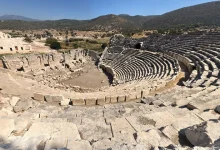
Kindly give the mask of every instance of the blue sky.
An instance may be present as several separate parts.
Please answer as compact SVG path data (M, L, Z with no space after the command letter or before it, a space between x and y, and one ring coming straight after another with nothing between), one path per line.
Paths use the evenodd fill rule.
M45 20L69 19L75 19L82 20L89 19L97 17L101 15L112 14L118 14L141 15L158 15L180 8L207 2L210 2L210 0L0 0L0 15L8 14L19 15L36 19Z

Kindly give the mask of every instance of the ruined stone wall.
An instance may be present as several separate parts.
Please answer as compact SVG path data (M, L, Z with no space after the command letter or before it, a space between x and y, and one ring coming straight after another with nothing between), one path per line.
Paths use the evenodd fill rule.
M36 54L18 55L20 54L14 55L8 55L3 57L2 61L4 65L6 68L15 71L19 71L17 70L24 71L29 71L33 69L38 69L43 68L47 66L54 67L66 67L66 66L70 67L76 63L74 62L84 62L85 60L85 51L83 50L72 50L66 53L58 53L58 52L43 54Z
M88 50L88 54L93 60L97 62L98 60L99 62L100 56L97 54L98 53L92 50Z

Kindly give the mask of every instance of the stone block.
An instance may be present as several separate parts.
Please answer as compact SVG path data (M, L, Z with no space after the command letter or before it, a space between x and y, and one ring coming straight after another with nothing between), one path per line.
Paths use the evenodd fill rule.
M126 95L125 97L125 101L128 102L131 100L129 95Z
M105 103L108 104L111 102L111 97L110 96L106 96L105 99Z
M74 106L78 106L85 105L85 100L83 99L78 98L80 99L71 99L73 107Z
M146 149L151 149L153 147L166 147L174 143L168 138L161 133L162 132L156 129L151 129L147 131L138 132L137 135L137 143L140 143L144 145Z
M117 103L117 96L112 96L111 99L111 103Z
M106 104L105 101L105 97L101 98L98 98L97 101L97 105L102 105Z
M34 94L34 100L40 101L44 101L45 100L45 96L43 94L35 93Z
M141 96L142 98L146 98L148 96L150 91L148 90L142 90L141 92Z
M20 101L20 98L18 97L13 96L11 100L9 102L11 106L15 106L17 103L19 99Z
M130 101L138 99L137 98L136 93L132 93L128 95L129 99L128 97L129 101ZM126 100L127 102L127 99Z
M0 118L0 125L1 123L0 130L0 135L3 140L4 138L7 139L8 137L8 135L9 137L11 133L15 128L14 120L12 119Z
M65 99L61 101L60 104L61 106L65 106L69 105L70 101L70 99Z
M52 102L60 102L64 100L64 97L62 95L59 95L55 96L51 96L52 98Z
M50 95L45 95L45 100L48 102L52 102L52 96Z
M125 102L125 96L118 96L117 101L120 102Z
M71 141L72 140L68 141L67 148L67 149L72 150L92 150L92 146L90 145L89 141L85 140L81 140L75 141L73 140Z
M81 140L79 133L75 124L68 122L54 122L50 123L42 122L36 122L32 124L29 130L25 133L23 137L26 138L32 137L43 136L48 138L53 139L61 137L64 139L79 140Z
M140 91L138 92L136 92L136 97L137 99L141 99L141 95L142 97L141 93L143 92Z
M97 104L97 98L89 98L84 101L86 101L86 105L91 106L93 106Z
M31 100L27 99L22 99L24 100L20 100L15 104L17 105L13 107L14 112L18 113L16 112L22 112L27 110L33 106L31 105L33 105Z
M164 127L162 130L163 134L167 136L174 144L178 145L179 143L179 135L177 130L171 126L167 125L169 126Z

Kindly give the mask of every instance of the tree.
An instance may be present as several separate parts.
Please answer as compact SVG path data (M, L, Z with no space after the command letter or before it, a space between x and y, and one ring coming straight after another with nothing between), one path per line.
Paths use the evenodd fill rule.
M57 50L61 49L61 46L59 42L52 42L50 45L51 50L52 49L56 49Z
M32 41L30 37L26 36L24 40L29 43L33 42Z
M46 40L46 44L49 45L52 43L57 42L57 39L53 38L47 38Z
M36 37L37 39L41 39L41 35L39 34L37 34Z
M101 46L102 49L105 49L107 47L107 43L103 43Z

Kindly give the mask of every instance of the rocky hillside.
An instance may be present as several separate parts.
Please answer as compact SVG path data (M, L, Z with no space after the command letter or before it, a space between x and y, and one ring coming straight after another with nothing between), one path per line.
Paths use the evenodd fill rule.
M214 1L216 2L211 2L193 6L187 7L170 12L164 14L146 22L145 23L144 28L149 29L168 28L180 26L185 27L183 26L198 25L214 26L213 25L219 26L220 24L220 1Z

